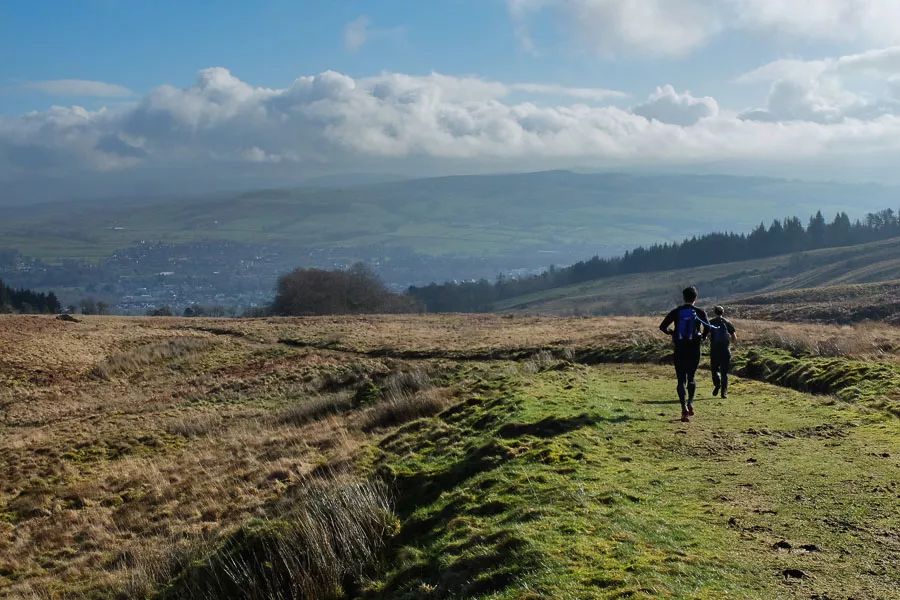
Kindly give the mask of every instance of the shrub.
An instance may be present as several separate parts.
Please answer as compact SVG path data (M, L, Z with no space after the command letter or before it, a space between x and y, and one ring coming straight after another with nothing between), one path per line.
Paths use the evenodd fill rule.
M298 269L279 277L276 296L271 309L275 314L292 316L338 314L393 313L413 312L417 309L414 300L407 296L390 292L369 268L360 263L345 271L327 271L319 269Z
M352 401L353 406L356 407L370 406L378 402L382 397L382 390L376 385L372 381L366 380L359 386L354 394Z

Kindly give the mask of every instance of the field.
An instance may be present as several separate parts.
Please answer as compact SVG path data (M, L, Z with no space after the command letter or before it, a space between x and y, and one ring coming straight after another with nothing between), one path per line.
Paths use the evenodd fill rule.
M900 280L900 237L887 240L865 244L782 255L770 258L675 270L619 276L554 289L502 301L494 308L504 311L567 315L576 314L644 314L649 311L658 311L677 303L680 291L688 281L698 287L705 305L716 303L744 305L747 316L764 317L779 315L778 306L782 302L794 304L795 311L804 305L806 296L813 303L842 303L844 311L834 310L831 319L812 310L808 316L813 320L854 321L866 319L882 320L893 318L897 309L891 296L894 289L889 283L881 287L861 288L852 285ZM771 312L763 311L762 304L771 304ZM785 320L792 320L792 312L784 314ZM777 293L800 290L791 294ZM754 295L753 301L744 299ZM826 288L816 292L813 288Z
M650 318L574 318L480 315L288 319L206 319L86 317L76 324L38 316L0 316L0 597L13 598L468 598L533 600L543 598L900 598L900 547L900 328L885 324L837 326L738 320L737 374L728 400L713 398L703 374L694 421L680 424L664 341Z

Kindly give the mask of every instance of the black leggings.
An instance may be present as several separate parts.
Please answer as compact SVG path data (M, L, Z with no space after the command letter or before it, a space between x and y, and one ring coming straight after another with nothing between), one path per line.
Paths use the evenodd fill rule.
M686 400L689 405L692 402L695 394L695 374L698 368L700 360L700 348L698 344L696 347L676 348L674 359L677 381L677 391L679 399L684 408Z
M728 383L728 372L730 367L731 353L729 348L718 348L714 346L711 349L710 358L712 378L714 386L720 387L723 394L727 391Z

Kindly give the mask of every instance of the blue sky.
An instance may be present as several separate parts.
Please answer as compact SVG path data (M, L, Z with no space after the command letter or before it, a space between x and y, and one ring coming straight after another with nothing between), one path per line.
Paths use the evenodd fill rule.
M68 177L108 179L187 166L200 173L243 169L264 178L273 172L303 176L364 170L453 172L571 167L727 170L806 176L821 172L844 178L893 179L900 122L900 1L884 0L449 0L193 2L104 0L44 2L37 1L0 3L0 113L0 179L24 184Z
M743 32L713 36L707 46L692 56L661 57L636 55L602 57L566 39L572 35L556 15L538 15L529 23L537 48L528 52L519 42L507 2L500 0L437 0L433 2L328 0L239 2L86 0L79 2L11 2L0 5L0 54L14 58L0 63L0 77L5 89L0 98L0 113L11 115L42 109L65 100L76 100L85 105L101 105L105 101L77 96L39 94L18 85L26 82L71 79L111 82L142 94L163 83L187 87L203 67L225 66L240 78L262 86L286 86L298 76L333 69L357 78L386 71L414 74L440 73L478 76L508 82L550 82L564 85L623 89L643 97L663 82L704 94L717 93L739 104L748 91L730 92L727 82L743 72L786 55L814 58L863 50L864 44L853 42L836 44ZM359 17L368 21L368 40L354 52L345 46L344 29Z

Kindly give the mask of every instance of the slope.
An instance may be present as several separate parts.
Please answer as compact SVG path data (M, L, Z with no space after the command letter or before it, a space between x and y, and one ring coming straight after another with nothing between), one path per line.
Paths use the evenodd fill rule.
M730 307L734 314L747 318L780 321L802 321L829 323L850 323L867 320L900 324L900 281L892 280L878 283L837 285L814 288L801 288L740 298Z
M690 283L699 287L704 305L720 301L740 304L745 296L778 291L825 286L885 281L900 278L900 237L854 246L817 250L762 259L667 271L634 274L607 278L504 300L495 305L495 310L559 314L634 314L659 310L679 301L681 289Z

